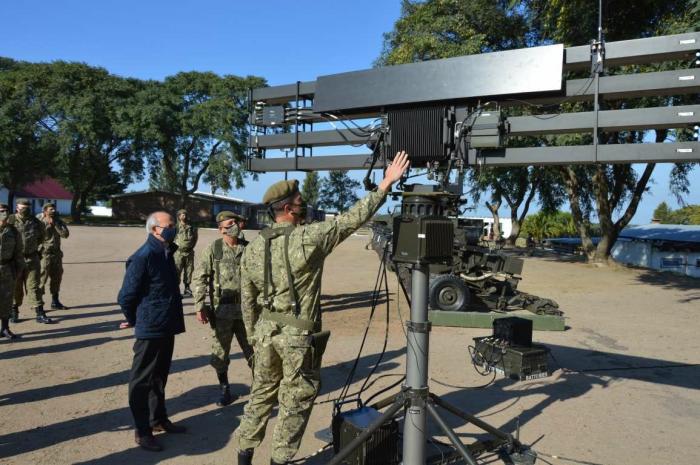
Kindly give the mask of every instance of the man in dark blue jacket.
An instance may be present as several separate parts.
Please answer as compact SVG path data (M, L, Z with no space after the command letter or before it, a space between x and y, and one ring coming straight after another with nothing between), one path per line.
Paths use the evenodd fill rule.
M176 230L172 216L166 212L155 212L149 216L146 226L148 237L145 243L127 260L125 277L117 300L128 322L121 327L135 327L134 355L129 384L129 404L134 418L136 443L146 450L159 451L163 449L153 436L153 432L185 433L185 427L174 424L168 419L165 406L165 388L170 368L174 344L174 335L185 332L182 301L173 254L177 247L173 242Z

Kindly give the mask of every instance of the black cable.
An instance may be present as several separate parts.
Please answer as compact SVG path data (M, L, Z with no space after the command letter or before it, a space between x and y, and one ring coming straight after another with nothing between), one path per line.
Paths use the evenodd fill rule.
M389 244L388 241L384 249L382 259L378 271L372 296L372 305L369 318L365 330L360 347L352 368L349 373L344 386L337 400L341 403L345 401L348 395L348 392L358 366L368 333L376 308L377 296L381 281L382 273L386 273L385 266L385 258L388 251Z
M402 375L402 378L398 380L398 381L375 393L367 399L368 400L363 403L363 405L369 405L373 399L382 394L394 388L404 381L405 379L405 375Z
M385 287L384 286L386 305L385 333L382 350L378 359L371 371L368 374L360 389L360 393L358 395L358 400L364 391L371 377L375 373L382 361L386 352L389 334L390 312L390 300L385 260L383 258L382 263L382 275ZM377 299L373 302L373 306L378 305L379 294L378 292ZM388 242L385 248L388 251Z

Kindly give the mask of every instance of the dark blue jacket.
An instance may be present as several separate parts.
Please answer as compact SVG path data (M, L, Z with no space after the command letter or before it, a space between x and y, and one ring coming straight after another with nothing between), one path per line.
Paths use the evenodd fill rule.
M166 260L164 248L161 242L150 234L146 242L127 261L123 284L118 297L118 302L128 322L135 327L135 337L139 339L150 339L174 335L185 331L183 312L182 299L179 288L179 282L173 256L176 246L170 244L168 257Z

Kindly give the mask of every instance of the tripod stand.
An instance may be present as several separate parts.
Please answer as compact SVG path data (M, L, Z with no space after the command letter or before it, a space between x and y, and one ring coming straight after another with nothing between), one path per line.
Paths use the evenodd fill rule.
M424 195L404 200L402 204L403 216L394 225L394 257L401 256L412 263L411 282L410 317L406 324L407 331L406 378L405 384L400 392L369 406L378 410L387 407L386 411L345 447L335 455L328 465L341 465L346 458L378 429L404 408L403 450L402 465L426 465L427 415L431 417L449 439L456 451L443 458L449 463L460 458L469 465L477 465L475 457L486 451L500 450L505 461L514 465L533 465L537 456L510 434L502 431L448 403L428 391L429 335L432 325L428 320L428 306L429 270L427 256L444 254L439 245L432 249L429 241L446 241L450 248L452 243L451 224L440 218L442 211L438 206L437 197L428 198ZM492 438L465 446L439 413L437 406L488 433Z

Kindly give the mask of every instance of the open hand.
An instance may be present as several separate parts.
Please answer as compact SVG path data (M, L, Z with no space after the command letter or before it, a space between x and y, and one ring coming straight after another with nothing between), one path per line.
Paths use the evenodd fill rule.
M119 329L126 329L132 327L130 323L127 321L125 321L121 323L120 322Z
M384 179L379 186L380 189L387 192L391 189L392 185L402 177L410 166L408 155L405 151L399 151L396 155L393 161L386 170Z

